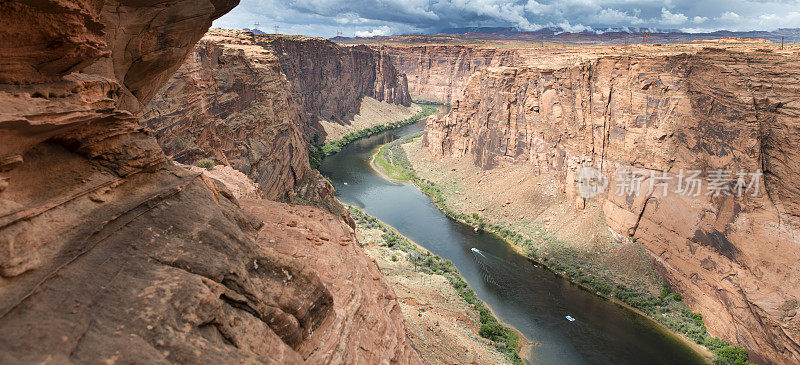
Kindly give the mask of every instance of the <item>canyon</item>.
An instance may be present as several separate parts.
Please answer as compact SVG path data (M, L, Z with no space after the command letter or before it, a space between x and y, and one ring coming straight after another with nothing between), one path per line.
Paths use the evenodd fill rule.
M362 101L369 99L378 103L364 103L376 108L395 106L401 116L409 115L410 99L405 75L397 71L383 55L364 46L344 48L324 39L295 36L257 35L247 31L211 29L193 49L188 58L142 112L143 125L152 131L167 155L178 162L191 164L202 158L209 158L240 171L258 183L267 199L290 201L298 199L323 203L329 210L340 210L324 180L308 164L308 145L326 141L328 133L338 133L336 126L347 127L362 110Z
M797 49L780 50L762 42L727 47L715 42L669 46L608 47L555 63L550 59L530 59L511 67L487 67L470 76L461 99L454 101L449 115L428 123L422 142L432 158L467 157L484 171L518 165L532 175L551 175L576 218L592 203L601 208L592 213L603 219L614 239L640 243L672 289L680 292L690 309L701 313L709 332L750 350L750 359L762 363L795 363L800 361L800 333L796 316L799 275L793 267L798 258L795 248L800 242L800 212L797 208L798 150L798 74ZM678 175L688 170L700 170L705 178L717 170L729 171L728 194L679 194ZM590 201L578 194L579 169L591 166L608 178L606 192ZM738 196L734 193L737 172L763 173L763 178L754 182L749 193ZM616 194L626 188L619 175L633 170L642 189L640 194ZM669 183L647 190L661 176L669 178Z
M410 271L376 248L365 254L349 213L334 196L333 185L309 165L309 148L366 126L358 116L390 114L399 120L413 114L412 98L451 103L449 114L429 119L421 142L429 159L464 158L487 174L473 180L505 178L490 171L552 178L548 198L561 199L563 225L583 213L585 222L602 220L596 239L641 246L669 285L693 311L700 312L709 332L750 350L750 359L762 363L798 363L800 356L798 245L800 241L800 143L798 47L779 49L772 43L735 40L658 45L566 47L540 44L378 44L345 46L320 38L257 34L236 30L210 29L212 22L238 5L236 0L101 1L17 0L0 3L0 49L7 57L0 69L0 362L83 362L416 363L448 355L425 350L422 358L408 334L426 334L425 328L406 328L403 307L423 316L404 291L402 304L392 287L400 278L385 279L380 268ZM763 173L744 195L728 194L680 194L676 180L689 170ZM592 166L610 179L606 193L590 199L579 195L580 169ZM615 177L633 168L642 187L669 176L664 193L614 194L627 188ZM211 171L190 165L204 158L219 165ZM488 344L481 342L480 358L497 359ZM533 184L516 186L517 190L541 189ZM473 333L478 322L470 312Z
M71 362L181 363L214 362L277 363L419 363L406 332L396 295L385 283L376 264L358 246L349 216L344 214L325 179L309 170L303 124L297 124L305 110L291 105L294 97L273 56L247 60L249 49L239 52L208 43L192 50L214 20L237 6L237 1L176 0L156 3L141 1L20 1L0 3L0 48L9 58L0 67L0 310L0 363ZM213 156L249 173L255 171L262 198L253 198L258 189L229 190L236 182L225 183L172 162L142 122L142 112L188 57L191 62L176 76L199 77L198 84L171 83L172 93L184 92L186 106L223 115L227 108L243 115L209 129L190 124L205 121L179 118L164 102L156 107L163 123L184 123L201 137L183 147L177 139L162 143L174 154ZM202 92L217 79L213 73L187 76L189 66L229 61L232 72L261 85L257 88L234 87L216 97ZM363 95L407 103L402 84L364 79ZM284 199L291 190L323 200L317 207L292 205L263 198ZM391 70L377 53L364 52L363 58L374 61L366 74ZM249 145L213 137L215 133L238 139L254 132ZM354 109L336 105L339 115L349 115ZM242 178L231 171L215 178ZM297 187L304 172L310 184ZM264 119L247 119L256 114Z

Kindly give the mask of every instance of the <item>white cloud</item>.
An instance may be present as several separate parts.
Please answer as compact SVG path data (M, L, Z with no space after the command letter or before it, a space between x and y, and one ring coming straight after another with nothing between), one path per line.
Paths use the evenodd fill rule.
M718 23L723 25L726 29L735 30L748 30L752 29L771 30L775 30L781 28L795 28L800 27L800 11L791 11L778 14L773 13L767 14L763 14L753 17L745 17L733 12L725 12L715 19Z
M708 20L708 17L696 16L692 19L692 23L699 24L703 23Z
M661 8L661 23L667 25L679 25L685 23L688 19L688 17L681 13L673 13L665 8Z
M577 24L573 25L569 23L569 22L565 20L557 24L557 26L564 30L565 32L569 32L574 33L586 31L592 31L592 28L581 24Z
M525 15L525 5L518 4L507 0L453 0L450 4L457 10L465 12L464 14L472 14L481 17L491 18L505 23L523 30L537 30L542 28L542 26L531 22Z
M354 13L350 12L351 13L344 13L333 18L334 21L339 24L361 24L368 23L369 20L361 17Z
M355 35L359 37L364 37L385 36L392 35L393 33L392 28L384 25L369 31L355 31Z
M741 18L741 16L734 12L729 12L724 13L717 18L716 19L716 20L723 21L739 21Z
M601 10L598 14L596 18L597 23L605 25L615 25L622 24L635 25L642 24L643 20L634 15L630 15L624 12L618 10L605 8Z

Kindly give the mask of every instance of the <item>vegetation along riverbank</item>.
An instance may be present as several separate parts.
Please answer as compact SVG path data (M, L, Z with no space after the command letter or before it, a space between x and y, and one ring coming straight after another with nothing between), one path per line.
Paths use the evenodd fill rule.
M461 276L452 262L433 254L396 232L393 228L355 207L350 207L350 213L356 224L356 231L368 254L375 258L382 272L398 294L410 334L426 362L437 363L469 362L492 363L499 361L515 364L523 364L518 352L527 342L519 333L499 322L488 307L479 299ZM404 298L403 291L408 291L408 297ZM452 351L457 348L465 351Z
M368 137L381 132L398 128L416 123L425 118L438 112L438 109L432 104L423 104L419 102L414 103L421 105L422 109L415 115L408 118L389 123L381 124L349 133L342 137L343 138L328 141L321 145L317 144L310 146L309 157L309 161L312 168L316 169L324 158L338 152L348 144L359 139Z
M641 280L624 277L601 263L590 260L591 250L576 249L559 238L546 227L540 226L523 228L514 224L521 217L517 216L499 217L491 216L487 210L467 210L461 202L465 200L469 187L450 171L462 167L451 164L444 166L426 166L426 170L418 172L417 165L422 165L420 156L414 155L413 164L407 153L418 154L421 134L414 134L394 141L380 147L373 159L373 167L392 180L412 182L433 199L438 208L455 220L497 235L512 244L531 259L570 281L601 296L628 306L696 344L703 346L714 354L714 362L718 364L747 364L747 351L736 347L724 340L711 336L707 331L700 314L692 312L683 304L681 294L671 292L667 285L661 284L654 288ZM645 255L636 261L648 263L646 256L633 241L625 249L628 256ZM660 277L649 266L646 271L652 282L661 283ZM432 173L433 169L439 171L442 176Z

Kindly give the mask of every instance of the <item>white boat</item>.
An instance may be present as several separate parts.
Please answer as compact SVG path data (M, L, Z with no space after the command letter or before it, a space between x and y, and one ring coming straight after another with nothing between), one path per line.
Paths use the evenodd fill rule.
M568 321L573 322L576 320L575 318L569 315L566 315L565 317Z
M471 248L471 251L475 253L480 253L480 251L476 248L472 247L474 248Z

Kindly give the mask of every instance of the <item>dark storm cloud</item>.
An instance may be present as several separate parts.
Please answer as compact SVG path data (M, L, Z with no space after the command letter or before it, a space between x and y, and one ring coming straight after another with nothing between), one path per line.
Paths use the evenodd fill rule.
M330 36L341 30L345 35L383 35L416 32L435 32L445 28L485 26L515 27L522 30L535 30L555 25L568 31L599 30L628 27L667 29L677 29L693 32L720 30L769 30L800 27L800 0L794 0L397 0L283 0L242 0L241 5L216 22L215 26L237 28L252 27L257 21L263 30L271 30L273 25L279 25L282 33Z

